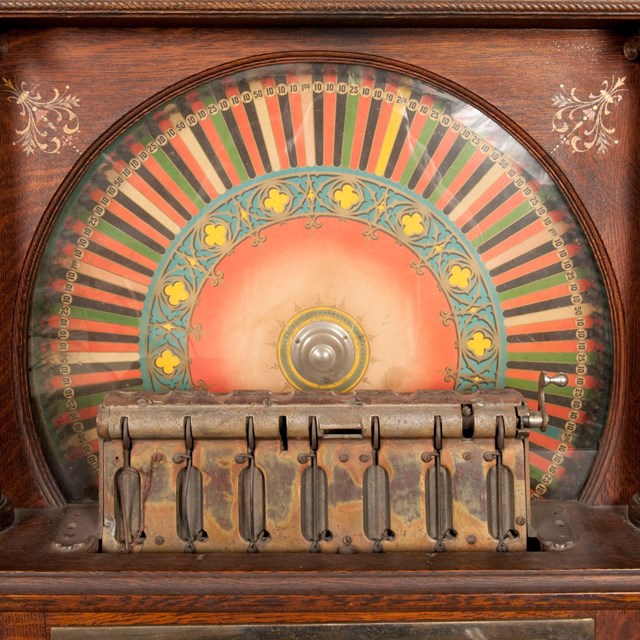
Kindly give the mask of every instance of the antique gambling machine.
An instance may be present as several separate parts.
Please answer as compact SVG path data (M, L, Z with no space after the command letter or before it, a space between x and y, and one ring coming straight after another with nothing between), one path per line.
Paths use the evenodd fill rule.
M640 187L640 2L285 0L137 0L1 0L0 5L0 260L2 265L0 354L0 638L71 640L89 638L376 640L380 638L597 640L640 637L640 428L638 424Z

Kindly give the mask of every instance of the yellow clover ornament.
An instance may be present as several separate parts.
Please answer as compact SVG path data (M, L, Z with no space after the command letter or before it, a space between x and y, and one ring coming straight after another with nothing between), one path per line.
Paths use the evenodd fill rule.
M474 332L472 337L467 343L467 347L478 357L483 356L486 352L488 350L492 348L493 344L491 340L485 336L483 332L479 331L478 332Z
M417 212L412 214L406 214L401 218L401 222L405 235L409 236L409 237L422 234L424 230L423 216Z
M343 209L349 209L355 205L359 201L360 197L355 191L351 184L346 184L334 193L334 198Z
M184 282L180 281L177 281L164 287L164 292L167 296L170 304L173 306L178 306L182 302L186 301L189 297L189 293L186 289Z
M462 267L459 265L453 265L451 269L448 281L451 286L460 289L466 289L469 285L472 274L472 270L467 267Z
M289 200L289 196L285 193L276 188L271 188L268 193L268 197L264 201L264 206L278 214L282 214Z
M224 245L227 241L227 228L222 224L209 224L204 227L205 237L205 244L211 247L217 246L219 247Z
M180 364L180 360L171 350L167 349L162 351L160 357L156 358L155 362L155 366L163 371L167 375L171 375Z

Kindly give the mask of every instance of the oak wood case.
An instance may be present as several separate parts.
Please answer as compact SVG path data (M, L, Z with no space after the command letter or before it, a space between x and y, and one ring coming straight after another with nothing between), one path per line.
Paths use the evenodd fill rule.
M0 110L0 146L3 186L0 195L0 262L2 269L0 340L0 487L18 507L17 524L0 536L0 638L44 638L52 626L261 622L294 622L596 617L596 637L640 637L640 534L626 521L624 506L640 484L635 417L638 403L635 376L639 363L636 247L640 239L638 150L640 73L636 63L624 59L623 46L640 24L639 2L512 3L406 2L208 3L140 2L124 8L113 2L58 2L3 2L0 7L5 55L0 59L1 75L52 87L71 87L81 98L81 128L73 141L80 152L91 154L117 131L117 123L151 96L192 75L236 61L290 52L313 59L327 51L375 56L432 72L480 97L487 112L527 142L559 183L570 185L572 203L593 246L607 287L614 325L615 371L608 423L592 473L577 504L569 506L579 539L578 548L558 554L480 554L471 556L302 557L107 557L96 554L66 556L50 548L51 531L65 502L39 449L28 397L26 361L27 313L39 250L52 223L51 213L67 191L66 177L80 157L71 148L54 155L25 155L13 142L16 127L11 109ZM613 73L626 78L626 95L615 114L617 143L607 155L571 153L551 128L551 95L561 83L592 91Z

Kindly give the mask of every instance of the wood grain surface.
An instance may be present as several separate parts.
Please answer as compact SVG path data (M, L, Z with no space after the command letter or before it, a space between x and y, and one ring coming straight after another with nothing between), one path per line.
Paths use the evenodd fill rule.
M46 638L45 616L42 614L13 612L15 613L0 613L0 637L3 640L27 640L33 638Z
M20 508L15 526L0 535L0 638L45 638L51 626L78 625L328 621L475 619L595 617L597 640L638 637L640 590L640 534L627 523L623 509L569 504L580 544L564 553L487 554L355 557L267 556L106 556L98 554L62 554L49 546L60 511L30 508L61 505L64 501L38 445L28 393L27 314L35 266L52 221L51 213L69 186L64 177L118 131L142 102L189 76L243 59L294 52L320 58L325 51L380 56L406 68L426 69L478 96L488 111L530 146L567 191L595 250L608 290L614 324L614 383L609 418L593 472L583 491L582 501L595 505L624 504L640 485L639 448L635 415L639 399L635 374L640 367L638 269L640 172L637 154L640 125L640 66L625 59L621 50L635 23L640 16L640 4L632 2L373 3L359 2L294 4L312 18L325 9L348 16L352 24L326 27L266 25L268 11L281 18L294 11L293 2L276 3L216 3L210 12L201 2L172 3L177 26L158 27L150 18L166 6L160 2L129 3L126 29L102 17L116 10L115 2L3 2L0 11L4 55L0 59L0 75L46 95L66 87L80 98L78 134L59 154L26 154L16 144L20 108L0 92L0 267L2 271L0 305L0 487ZM584 96L599 91L611 77L625 77L625 96L611 116L618 143L605 154L571 152L552 129L553 96L562 84ZM357 28L369 12L394 17L397 8L399 20L422 14L460 28ZM534 27L545 13L556 16L551 28L517 29L522 16ZM487 17L502 19L509 28L473 30ZM246 9L246 21L239 27L230 14ZM210 20L206 29L188 26L205 17ZM565 24L603 28L564 29Z

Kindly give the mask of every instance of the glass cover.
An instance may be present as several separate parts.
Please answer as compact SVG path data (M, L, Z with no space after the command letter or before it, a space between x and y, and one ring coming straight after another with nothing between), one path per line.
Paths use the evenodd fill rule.
M534 497L577 498L592 464L606 416L612 361L609 314L602 279L581 227L556 185L533 156L506 131L474 107L424 81L376 66L330 62L270 64L208 80L158 105L134 121L87 166L60 210L42 256L32 297L30 332L31 391L41 441L57 479L70 500L84 500L96 497L98 461L95 415L104 394L117 389L162 391L201 388L219 392L240 389L416 390L453 388L464 391L507 386L519 389L534 406L539 370L567 373L570 385L547 391L551 423L546 433L531 433L531 486Z

